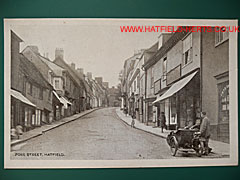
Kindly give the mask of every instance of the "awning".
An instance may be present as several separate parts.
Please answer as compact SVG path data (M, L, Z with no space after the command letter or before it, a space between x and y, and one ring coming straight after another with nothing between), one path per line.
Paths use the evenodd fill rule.
M68 104L71 105L73 104L66 99L67 98L61 97L60 98L60 102L65 105L64 106L67 110Z
M192 78L196 75L198 71L195 72L182 79L175 83L161 96L156 99L153 103L153 104L163 100L172 96L188 84Z
M31 106L36 107L36 105L34 105L34 104L29 101L31 100L29 100L19 92L12 89L11 90L11 96L17 99L26 104Z
M62 103L60 98L58 94L54 91L53 92L53 93L58 100Z

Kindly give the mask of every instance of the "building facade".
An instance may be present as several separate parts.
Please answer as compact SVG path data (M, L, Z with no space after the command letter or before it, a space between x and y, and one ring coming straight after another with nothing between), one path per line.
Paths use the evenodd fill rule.
M23 54L19 53L19 45L22 40L11 30L11 67L12 65L11 74L11 128L15 128L17 124L18 125L22 125L24 132L43 124L51 123L53 119L52 108L52 94L53 88L50 83L47 82L42 75L35 65L26 58Z
M214 32L214 29L213 32L208 32L202 33L202 61L201 65L202 83L202 110L208 113L207 115L211 121L211 135L213 139L229 143L229 123L230 125L229 116L229 55L229 36L228 32Z

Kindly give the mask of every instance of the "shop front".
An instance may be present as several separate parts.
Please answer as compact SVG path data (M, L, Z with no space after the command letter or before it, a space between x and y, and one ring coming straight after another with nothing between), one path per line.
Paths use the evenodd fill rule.
M229 100L230 102L229 95L229 77L228 72L226 72L216 76L215 77L217 81L218 99L218 109L217 114L218 118L217 127L217 140L224 142L229 143L230 139L229 134Z
M162 95L153 102L154 106L155 105L159 108L158 112L164 112L166 119L166 123L167 129L171 130L193 125L193 124L198 123L200 108L200 80L198 71L196 71L172 84L170 88Z
M34 104L19 92L15 90L11 89L11 128L15 128L17 125L21 125L23 127L23 131L27 131L31 129L32 127L32 123L35 118L35 113L36 105Z

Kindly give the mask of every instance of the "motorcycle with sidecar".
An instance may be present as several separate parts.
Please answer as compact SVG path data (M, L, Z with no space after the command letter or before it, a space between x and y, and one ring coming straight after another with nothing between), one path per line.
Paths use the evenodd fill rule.
M200 142L200 133L198 128L191 127L193 128L185 129L187 128L179 129L174 132L175 131L170 132L170 133L167 137L167 142L170 147L171 153L174 157L177 153L177 151L187 152L192 151L194 150L199 158L200 157L203 155L204 148Z

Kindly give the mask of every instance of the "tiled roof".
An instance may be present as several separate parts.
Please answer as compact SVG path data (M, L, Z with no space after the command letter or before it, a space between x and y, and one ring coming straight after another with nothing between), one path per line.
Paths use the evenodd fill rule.
M62 76L62 71L66 70L61 67L57 65L48 59L44 57L39 54L37 56L46 64L47 64L50 69L52 69L52 71L53 71L55 75L60 76Z
M52 87L44 78L40 72L34 64L26 58L23 54L19 54L20 60L20 66L24 73L27 77L29 79L39 85L46 88Z
M142 66L146 69L147 69L153 65L161 59L165 54L181 40L188 32L183 30L184 31L179 32L175 32L163 46Z
M78 86L81 86L81 84L78 77L74 71L72 69L62 58L58 57L53 61L53 62L59 66L65 69L69 72L70 75ZM64 65L59 64L58 62L62 63Z
M77 84L79 87L84 86L88 94L89 93L90 95L94 95L93 94L89 86L89 84L87 84L87 82L79 76L77 72L70 67L62 58L58 57L54 60L54 63L58 64L60 67L61 66L61 67L66 69ZM62 62L63 66L60 65L59 65L58 62Z

